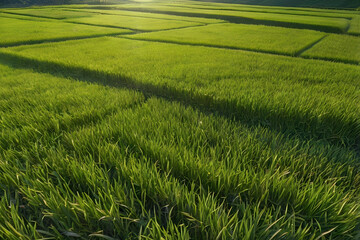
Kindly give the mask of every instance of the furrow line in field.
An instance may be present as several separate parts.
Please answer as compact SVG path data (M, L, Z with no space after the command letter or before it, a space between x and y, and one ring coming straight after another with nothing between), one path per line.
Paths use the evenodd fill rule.
M98 24L86 23L73 21L69 20L65 20L64 22L68 23L84 25L92 26L103 27L111 28L122 29L130 30L136 32L134 31L142 32L144 31L140 31L137 29L129 28L116 26L103 24Z
M67 23L84 25L102 27L108 27L120 29L124 29L134 31L129 33L128 32L120 33L97 34L89 36L67 37L56 38L52 39L36 40L31 40L19 42L0 44L0 48L3 47L14 47L24 45L30 45L48 43L57 42L61 42L71 40L76 40L89 39L103 37L107 37L105 36L112 37L124 35L128 35L126 36L133 35L143 33L158 32L171 30L175 30L189 28L197 27L202 26L206 26L212 24L220 24L218 23L206 23L193 26L187 26L175 28L168 29L150 30L141 30L121 27L107 26L95 24L83 23L76 22L66 21Z
M130 30L134 32L132 33L128 33L128 35L140 33L154 32L170 30L174 30L188 28L203 26L205 26L209 24L218 24L216 23L199 23L198 25L188 26L179 27L166 29L152 30L142 30L131 28L114 26L112 25L96 24L79 22L68 20L67 20L64 22L75 24L87 25L91 26L104 27L113 28Z
M129 35L133 33L109 33L105 34L97 34L89 36L68 37L55 38L51 39L37 40L31 40L19 42L9 43L4 44L0 44L0 48L3 47L12 47L24 45L32 45L37 44L50 43L61 42L71 40L76 40L89 39L110 36L116 36L124 34L125 34Z
M21 17L26 17L25 16L19 15L13 14L9 14L4 12L0 12L2 18L6 18L22 20L34 21L39 22L39 21L41 22L46 21L49 19L45 19L41 18L39 20L37 17L33 16L26 16L27 18L25 19Z
M329 116L321 121L311 116L305 115L295 111L291 113L291 118L288 117L289 113L285 110L274 113L272 109L268 109L265 105L255 110L245 103L240 103L234 100L218 98L186 89L180 89L173 86L167 86L159 84L155 84L141 81L120 73L110 73L99 70L93 70L78 66L71 65L48 61L38 60L10 53L0 53L0 57L2 57L5 64L11 64L19 68L30 68L42 72L53 74L61 74L62 76L74 78L86 82L95 82L107 86L119 88L132 89L141 92L145 97L149 97L153 96L166 99L170 101L178 102L186 106L191 106L203 112L221 116L238 121L250 127L255 126L263 125L263 116L267 116L269 121L275 121L274 124L265 124L264 127L281 132L289 136L293 136L298 131L303 132L301 139L313 139L330 141L327 143L337 146L345 146L360 154L360 140L358 136L348 136L348 142L344 143L341 139L334 139L330 132L307 131L310 129L326 128L323 124L327 123L331 124L332 128L343 129L354 129L354 133L359 130L359 126L357 122L353 121L344 121L340 118L333 116ZM294 132L284 127L283 123L288 123L290 122L297 127L297 131Z
M348 60L337 58L332 58L313 56L300 56L300 58L307 59L317 60L333 62L347 64L351 65L355 65L359 66L359 61L353 60ZM308 48L307 50L309 50Z
M256 50L249 48L245 48L230 46L226 46L214 44L196 43L188 43L177 41L154 39L135 39L127 37L126 38L126 33L125 36L119 36L119 38L123 38L131 40L141 41L156 42L162 43L175 44L187 46L196 46L205 47L216 48L234 50L238 50L254 52L261 53L277 55L286 56L293 56L290 54L288 54L280 52L274 51L260 50ZM163 30L161 31L165 31L167 30Z
M128 14L122 14L109 13L93 11L83 11L75 9L66 9L66 8L62 10L66 11L81 12L86 12L98 14L107 15L122 16L137 17L153 19L169 20L172 21L176 20L178 21L194 23L200 23L202 22L196 21L192 21L180 19L176 19L164 18L159 17L141 16L136 16Z
M130 8L132 9L121 8L120 10L132 11L141 12L155 13L173 15L180 16L195 17L204 18L219 19L233 23L249 24L256 25L261 25L276 26L289 28L302 29L308 29L315 30L332 33L343 33L343 31L336 27L326 26L321 26L309 24L302 23L286 22L270 20L263 20L237 16L220 15L212 14L201 13L181 12L173 11L157 10L141 8Z
M21 13L17 13L6 11L1 11L7 14L17 15L30 17L34 17L47 19L56 20L62 20L66 19L65 17L63 18L50 17L46 16L40 16L32 14Z
M304 50L300 50L298 53L294 54L288 54L280 52L275 51L259 50L255 50L250 48L246 48L227 46L210 44L198 43L187 43L176 41L162 40L156 39L158 40L148 39L135 39L126 37L126 35L131 35L129 34L124 34L121 36L117 36L115 37L123 38L131 40L145 41L150 42L155 42L171 44L175 44L187 46L200 46L205 47L216 48L232 50L237 50L251 52L266 54L277 55L282 56L299 58L306 59L320 60L323 61L332 62L350 65L359 65L359 63L355 61L348 61L341 59L321 58L317 58L313 57L313 58L301 56L301 54L313 46L317 43L321 41L324 37L316 41L315 44L313 43ZM166 30L158 30L161 31L168 31ZM196 26L190 26L193 27L198 27Z
M261 11L246 9L238 9L220 8L213 8L203 7L199 7L185 6L187 5L182 6L170 5L166 5L164 6L173 7L183 8L196 9L214 10L223 11L229 11L248 12L261 13L278 14L289 15L302 16L306 16L325 17L321 15L311 14L309 14L293 13L294 12L288 13L276 11L267 11L263 10ZM340 18L351 19L351 17L333 16L324 16L327 17L336 18Z
M296 57L300 57L302 53L303 53L311 48L320 42L329 35L324 35L324 36L313 42L307 45L303 48L301 49L297 52L295 54Z

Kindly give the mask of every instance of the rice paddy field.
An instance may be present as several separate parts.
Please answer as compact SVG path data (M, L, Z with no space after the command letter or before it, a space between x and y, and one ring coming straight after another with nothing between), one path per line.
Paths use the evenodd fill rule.
M360 12L353 10L252 6L246 5L189 1L161 2L126 2L116 5L69 5L0 9L0 239L158 239L333 240L360 239L360 39L358 33Z

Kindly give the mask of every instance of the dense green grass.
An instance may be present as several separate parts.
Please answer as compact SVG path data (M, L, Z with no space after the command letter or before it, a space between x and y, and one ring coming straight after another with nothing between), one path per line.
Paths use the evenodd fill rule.
M193 26L202 25L202 23L184 21L172 20L158 19L154 18L136 17L117 15L93 15L95 16L73 19L72 18L71 22L79 23L83 23L96 25L103 26L115 27L128 28L138 30L152 31L153 30L160 30Z
M142 12L127 11L121 10L108 10L96 9L96 6L90 6L87 5L83 6L77 6L76 10L73 6L67 6L68 10L73 11L82 11L96 13L115 15L120 15L124 16L137 17L152 18L156 19L173 20L186 21L202 23L212 23L225 22L217 19L205 18L188 17L162 14L158 14Z
M360 16L357 16L353 18L351 22L350 27L348 31L348 33L356 35L360 35Z
M44 21L42 22L51 21L48 19L39 17L29 16L20 15L14 14L5 13L0 11L0 16L3 17L15 19L25 20L34 21Z
M295 15L316 16L335 18L333 17L346 18L351 18L358 13L355 11L350 11L328 10L322 11L318 9L291 8L281 7L283 8L275 7L253 6L249 5L235 4L226 4L226 5L219 3L197 3L191 2L187 3L176 4L178 3L169 4L168 6L172 6L187 7L198 9L228 10L251 12L275 13Z
M358 37L279 27L225 23L210 14L206 19L163 14L115 10L119 8L156 9L166 3L132 3L113 6L108 5L102 10L96 5L54 7L59 13L70 12L69 16L53 17L45 8L39 8L42 18L0 13L0 239L169 239L320 240L357 240L360 236L360 76ZM346 14L346 11L319 9L300 9L239 6L265 11L311 12L315 14ZM187 2L183 5L224 9L235 5ZM131 32L118 27L157 32L151 33ZM114 28L97 27L88 25L110 25ZM207 9L193 9L201 15ZM92 17L76 17L83 12ZM314 16L300 16L312 21ZM66 21L83 21L84 23L66 23ZM71 38L88 39L62 41Z
M109 28L74 24L55 21L30 21L23 19L18 19L3 17L0 13L0 25L1 31L0 46L8 46L27 43L34 43L44 41L53 40L78 38L98 36L108 34L112 35L117 34L130 33L130 30Z
M73 82L68 79L22 70L16 70L0 65L3 83L0 93L6 101L1 103L2 121L0 168L0 182L4 187L1 203L0 236L7 239L76 236L96 236L122 238L165 239L265 239L282 235L297 239L315 239L326 233L336 239L354 236L359 215L357 202L360 176L356 170L358 163L355 155L350 152L315 141L305 141L300 138L288 138L280 133L260 126L251 127L187 107L154 98L145 100L141 95L132 92Z
M95 72L134 79L128 84L134 84L150 90L154 88L157 94L198 101L200 105L204 104L216 111L224 111L232 116L236 116L250 123L261 123L294 134L305 133L307 137L320 139L345 146L358 148L359 140L359 95L358 80L360 73L358 67L337 64L256 53L250 53L237 50L229 50L139 41L115 38L100 38L11 48L2 51L42 61L33 65L45 65L49 62L56 63L70 71L72 67L91 70Z
M221 1L215 0L210 0L210 1L226 3L232 3L251 4L258 5L273 6L277 6L300 7L310 7L315 8L313 7L326 8L344 8L346 9L351 8L355 9L359 7L360 5L359 1L353 0L317 0L291 0L293 1L285 0L219 0Z
M118 9L125 9L139 11L148 11L158 13L169 13L177 15L200 17L207 17L223 19L239 23L253 23L269 25L278 25L299 28L305 28L333 32L345 32L349 25L349 20L344 18L336 18L313 16L304 16L298 15L255 12L245 12L237 11L219 10L197 9L186 8L157 5L147 5L139 7L134 4L124 5L118 5Z
M3 12L17 14L28 16L32 16L48 18L57 19L66 19L71 18L88 17L94 14L83 12L78 12L66 11L61 9L55 8L29 8L27 9L9 9L3 10Z
M223 47L244 49L293 55L305 47L317 41L325 35L324 33L308 30L300 30L256 25L234 24L227 23L223 24L217 24L205 26L158 32L138 34L131 36L131 38L140 39L151 40L200 45L216 46Z
M338 35L333 34L328 36L317 44L308 50L301 55L307 57L324 59L335 60L353 63L358 64L360 63L360 38L354 36Z

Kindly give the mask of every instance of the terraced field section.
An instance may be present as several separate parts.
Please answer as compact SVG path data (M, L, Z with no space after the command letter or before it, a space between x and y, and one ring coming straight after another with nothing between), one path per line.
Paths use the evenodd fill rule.
M348 31L349 33L355 35L359 36L360 34L360 16L357 16L352 19L350 27Z
M277 13L289 15L294 15L317 16L321 16L335 18L333 17L343 18L347 18L351 19L354 15L358 14L355 12L345 11L330 9L316 9L302 8L280 7L268 7L250 5L236 4L225 4L227 5L211 2L190 2L186 3L177 4L179 3L166 4L166 6L173 6L182 8L184 7L194 9L224 10L235 11L250 12L273 13Z
M333 60L346 61L350 63L359 64L360 62L360 38L351 36L341 35L330 35L320 42L320 43L306 51L301 55L314 58L326 59Z
M0 239L237 239L254 240L263 239L330 240L359 239L360 232L360 94L359 37L349 31L358 16L354 11L238 5L185 1L181 3L136 3L104 6L82 5L0 10L0 123ZM231 12L251 14L289 15L306 19L315 27L283 26L237 23L225 19L221 13ZM350 23L348 33L335 34L322 26L333 26L336 21ZM172 10L160 13L143 12L158 7L192 11L191 15L181 16ZM218 18L205 16L203 10L220 13ZM322 18L318 23L313 18Z
M95 15L91 17L78 18L71 21L77 23L81 23L111 27L129 28L131 29L147 31L168 29L188 27L189 26L193 26L202 25L201 23L184 21L172 20L161 19L155 18L147 18L135 16L134 17L130 16L114 15Z
M81 12L65 11L61 9L55 8L31 8L27 9L7 9L3 12L18 15L31 16L54 19L65 19L72 18L87 17L92 15L91 13Z
M175 20L202 23L206 24L207 23L215 23L224 22L223 20L207 18L203 18L189 17L172 15L164 14L160 14L141 12L134 11L118 10L120 9L114 10L108 10L113 8L111 8L111 7L106 10L102 9L105 7L100 7L100 10L96 7L90 6L92 7L77 6L77 8L75 8L71 6L67 7L68 6L64 6L63 9L68 11L93 13L97 13L109 15L117 15L134 17L138 17L154 19Z
M314 43L325 37L325 33L315 31L283 28L277 27L272 27L257 25L235 24L226 23L222 24L215 24L204 26L158 32L138 34L131 36L131 38L164 42L170 42L184 44L188 44L219 47L237 49L242 49L283 54L294 55L305 47Z
M131 5L119 5L117 8L121 10L125 10L158 13L165 13L174 15L221 19L235 23L257 24L298 28L302 28L330 32L341 33L346 32L349 26L350 22L348 18L299 15L275 13L253 12L226 10L198 9L180 7L157 5L155 6L147 4L149 5L138 6L130 4Z
M56 21L38 21L38 19L29 20L23 19L10 18L5 14L0 14L0 25L1 31L0 46L8 46L29 43L35 43L45 41L56 41L70 39L89 37L119 34L130 33L130 30L109 28L83 25L78 25Z

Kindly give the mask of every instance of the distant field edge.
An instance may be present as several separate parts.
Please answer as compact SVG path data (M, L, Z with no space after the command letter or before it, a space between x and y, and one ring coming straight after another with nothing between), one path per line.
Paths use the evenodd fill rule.
M342 29L338 27L328 26L322 26L313 24L309 24L288 22L269 20L263 20L244 17L237 16L221 15L201 13L184 12L174 11L169 11L157 10L142 8L132 8L122 9L121 10L131 11L144 12L164 14L190 17L207 18L218 19L227 21L231 23L237 23L259 25L263 25L283 27L289 28L304 29L316 30L331 33L345 33L347 29ZM93 8L98 8L96 7L89 7L90 9ZM106 9L112 9L111 7ZM100 8L103 9L105 8Z
M352 10L356 9L360 7L360 0L320 0L316 1L310 0L302 0L304 1L298 0L194 0L200 2L222 3L241 4L256 5L265 6L288 7L296 7L311 8L334 9L348 10Z
M313 57L306 57L301 54L310 49L317 43L321 42L325 37L321 38L314 43L312 43L299 51L293 54L289 53L284 53L279 51L263 50L258 50L249 48L241 47L228 46L212 44L198 43L194 43L184 42L172 40L150 39L136 38L136 34L131 35L135 37L128 37L129 34L123 34L114 37L122 38L130 40L142 41L153 42L182 45L187 46L192 46L205 47L222 49L235 50L265 54L275 55L287 57L291 57L305 59L310 59L336 63L342 64L353 65L359 65L359 62L355 61L349 61L342 59L329 58Z
M102 37L111 36L116 36L126 34L131 34L131 32L122 32L124 33L118 32L120 33L118 33L96 34L87 36L69 37L50 38L48 39L30 40L15 42L1 44L0 42L0 47L12 47L24 45L40 44L44 43L68 41L69 40L78 40L85 39Z

